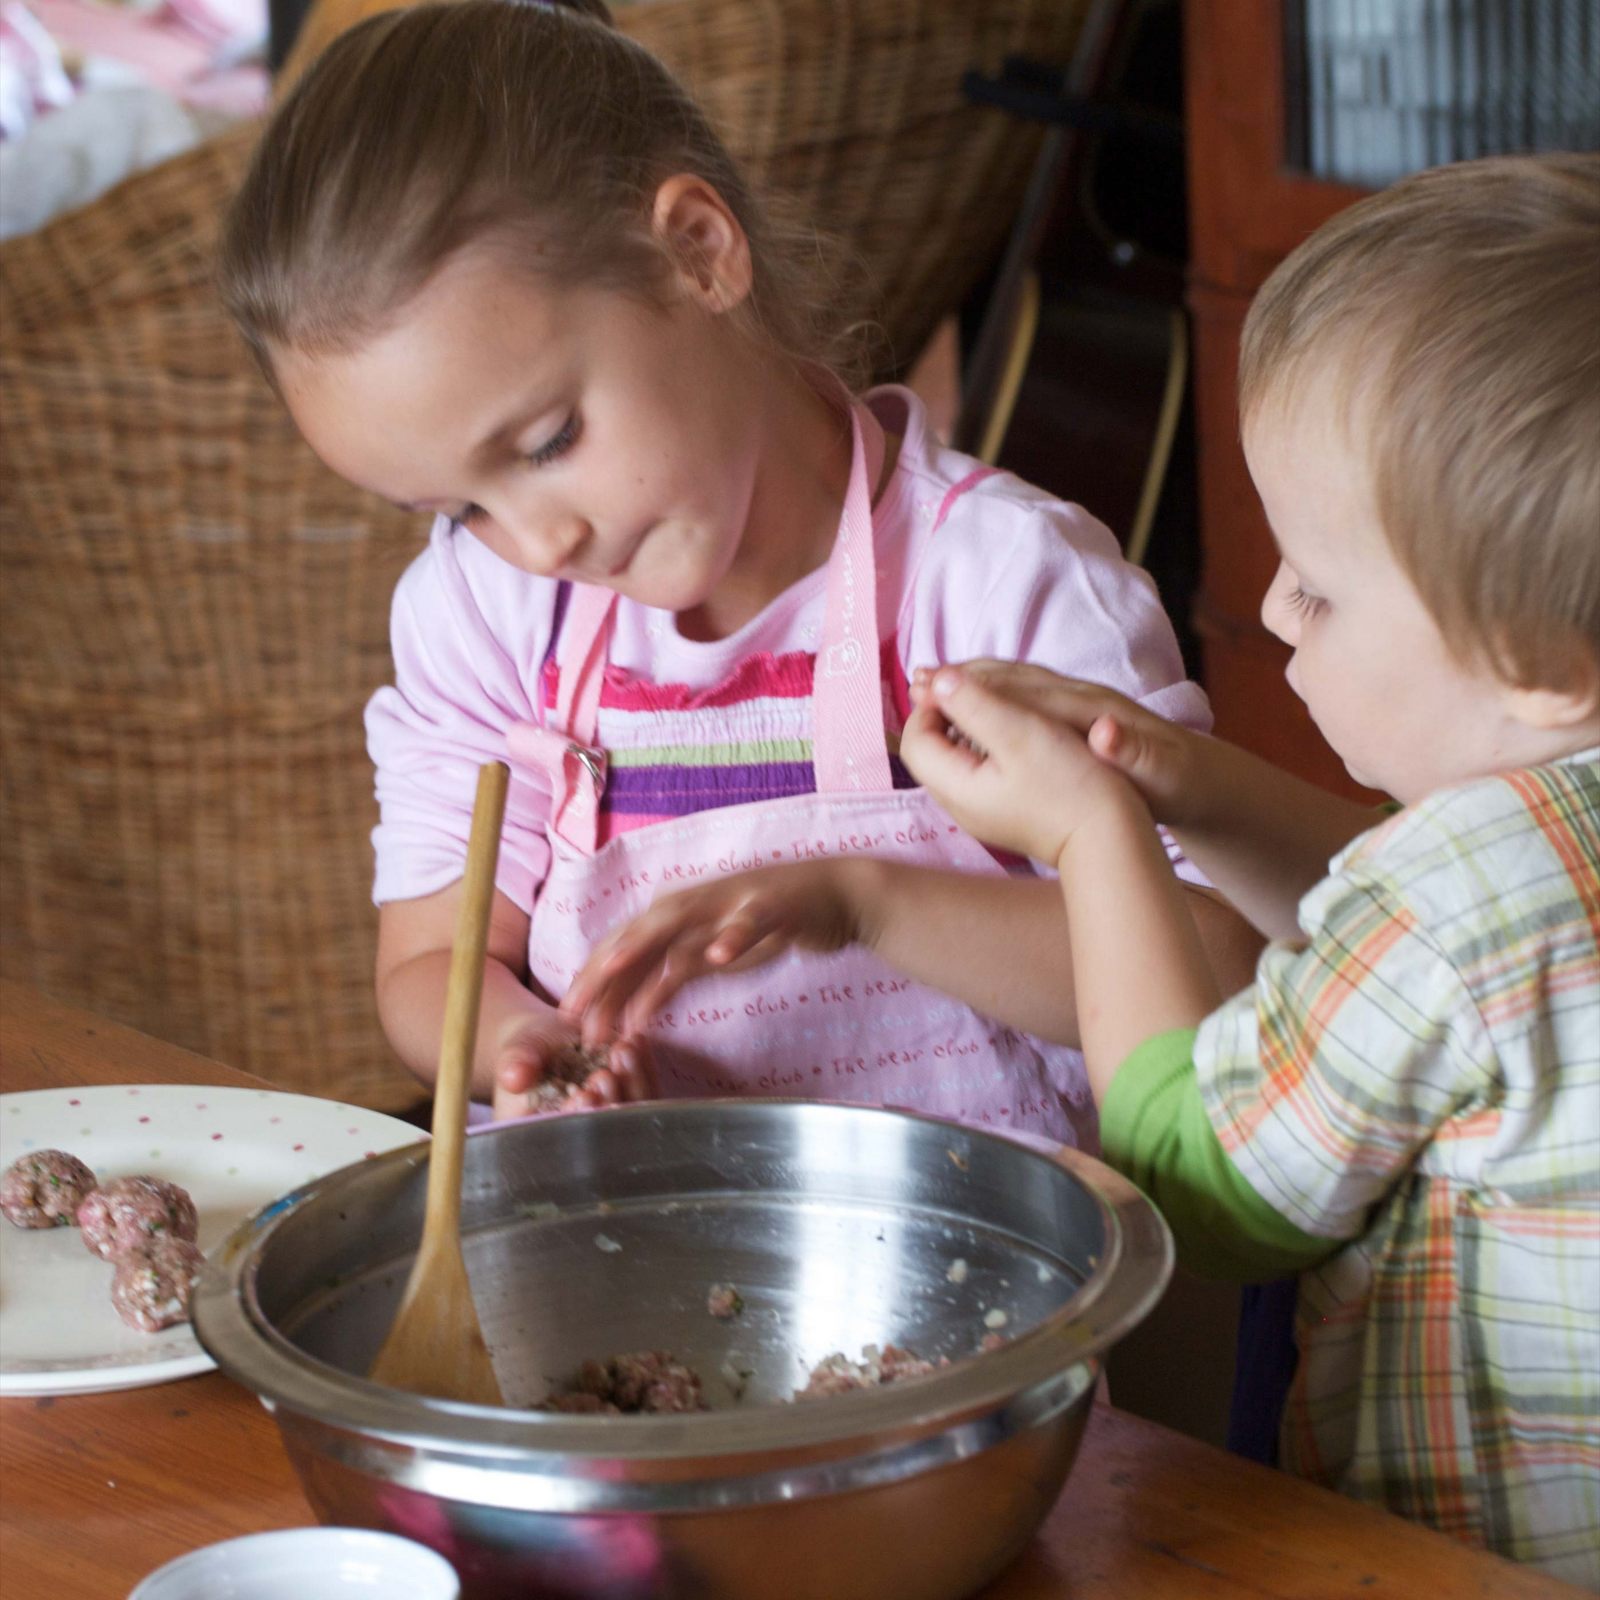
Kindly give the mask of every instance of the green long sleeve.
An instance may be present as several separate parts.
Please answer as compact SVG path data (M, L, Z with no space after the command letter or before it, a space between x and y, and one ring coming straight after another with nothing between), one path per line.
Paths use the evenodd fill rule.
M1142 1189L1160 1208L1174 1234L1179 1263L1204 1276L1242 1281L1266 1280L1311 1266L1341 1248L1341 1241L1305 1234L1266 1203L1229 1158L1213 1130L1202 1103L1193 1058L1195 1030L1182 1029L1155 1036L1137 1048L1116 1073L1101 1109L1101 1138L1105 1159Z

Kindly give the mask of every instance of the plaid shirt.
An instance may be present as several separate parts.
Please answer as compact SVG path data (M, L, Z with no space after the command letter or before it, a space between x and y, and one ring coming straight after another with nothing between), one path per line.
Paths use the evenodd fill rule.
M1353 842L1299 907L1306 943L1268 948L1255 984L1201 1025L1194 1058L1211 1125L1239 1171L1275 1210L1306 1233L1350 1243L1299 1280L1298 1368L1283 1420L1282 1463L1292 1471L1600 1591L1600 750L1554 764L1500 775L1431 796Z

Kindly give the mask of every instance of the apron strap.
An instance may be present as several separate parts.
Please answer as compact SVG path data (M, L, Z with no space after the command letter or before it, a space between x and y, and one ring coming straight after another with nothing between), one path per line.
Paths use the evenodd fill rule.
M816 661L813 696L813 757L818 793L885 791L894 788L887 751L883 687L880 674L876 560L873 535L869 456L882 463L883 431L864 405L850 407L853 446L850 477L838 539L828 564L824 624Z
M508 751L516 761L544 773L552 795L551 831L588 855L594 853L598 835L599 803L607 778L606 755L596 744L599 700L607 659L611 620L617 598L615 592L591 585L572 585L559 625L561 633L556 655L561 660L556 705L542 725L514 724L507 732Z

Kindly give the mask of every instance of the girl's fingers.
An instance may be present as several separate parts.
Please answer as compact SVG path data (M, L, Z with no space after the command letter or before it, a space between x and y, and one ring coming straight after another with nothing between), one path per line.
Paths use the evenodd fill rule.
M513 1094L523 1093L533 1088L544 1074L545 1048L531 1044L514 1045L500 1054L495 1067L495 1080L500 1087Z
M528 1061L519 1056L497 1063L496 1082L500 1087L513 1094L526 1092L537 1080L537 1072Z
M724 966L732 963L751 950L765 934L770 918L758 905L746 904L740 906L721 926L715 929L705 949L706 960L713 965Z
M616 1074L609 1068L599 1068L590 1074L584 1083L569 1096L568 1104L589 1109L597 1109L619 1103L622 1095Z
M641 1044L625 1039L612 1048L612 1064L617 1076L621 1097L628 1102L638 1102L658 1097L658 1088L648 1052Z

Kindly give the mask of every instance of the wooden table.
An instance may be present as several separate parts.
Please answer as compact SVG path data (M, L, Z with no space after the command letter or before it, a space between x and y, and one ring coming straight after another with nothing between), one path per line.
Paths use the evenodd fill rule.
M984 1592L982 1600L1321 1600L1347 1596L1368 1600L1556 1600L1578 1591L1110 1407L1099 1407L1065 1492L1020 1563ZM0 1398L0 1592L17 1600L118 1600L149 1570L196 1546L232 1536L314 1522L268 1415L249 1392L212 1373L146 1388L96 1395ZM262 1087L260 1080L52 1000L16 983L0 981L0 1089L11 1091L70 1085L176 1083Z

